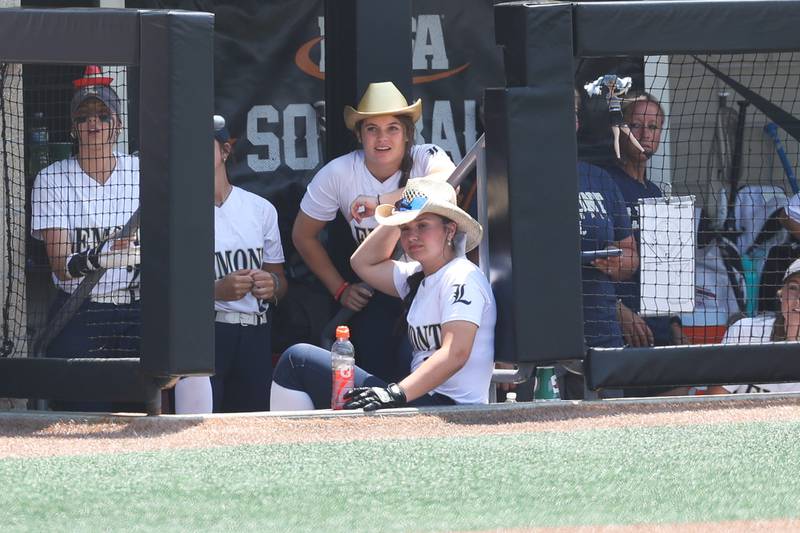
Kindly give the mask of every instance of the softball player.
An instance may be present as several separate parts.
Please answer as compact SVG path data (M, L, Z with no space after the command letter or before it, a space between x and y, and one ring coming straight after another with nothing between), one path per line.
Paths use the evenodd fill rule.
M283 267L284 258L278 226L277 211L268 200L230 184L225 165L233 147L223 116L214 116L215 182L215 248L214 257L215 279L215 375L210 378L196 377L183 379L176 384L176 413L208 412L213 390L213 412L269 411L269 392L272 376L272 368L270 307L275 307L287 292L287 284Z
M390 383L356 366L355 385L344 408L370 410L407 404L419 406L487 403L493 364L496 305L487 279L477 267L462 255L480 243L482 228L470 215L457 207L455 190L440 177L409 180L402 199L395 205L382 204L374 215L380 226L368 236L351 258L353 269L370 285L391 296L403 298L407 313L407 334L413 349L412 361L401 382ZM288 348L277 365L271 394L273 410L298 410L330 407L331 397L331 354L315 346L301 344ZM393 261L391 257L398 240L412 262Z
M408 368L408 348L400 346L403 336L396 326L402 311L399 300L369 290L361 284L347 282L337 270L318 238L327 223L340 211L350 225L355 243L361 243L377 224L373 216L375 208L381 203L392 204L401 199L406 182L411 178L444 172L444 179L456 167L442 149L432 144L414 145L415 123L421 116L421 100L410 105L392 82L370 84L356 109L347 105L344 112L345 124L357 136L362 148L335 159L324 166L311 181L303 198L293 229L293 242L308 266L327 288L330 293L342 306L357 312L350 325L357 363L369 371L389 381L399 379Z
M138 357L140 353L139 286L139 246L134 240L113 238L139 206L139 163L136 157L115 152L114 147L122 127L120 99L110 86L111 78L103 77L99 67L88 67L86 76L75 81L76 91L70 105L72 125L71 135L77 140L78 155L49 165L36 176L32 194L32 237L44 241L55 285L59 290L53 309L56 313L87 274L102 267L108 269L92 290L90 296L45 350L46 356L63 358L84 357ZM64 402L57 407L66 410L109 410L112 404Z

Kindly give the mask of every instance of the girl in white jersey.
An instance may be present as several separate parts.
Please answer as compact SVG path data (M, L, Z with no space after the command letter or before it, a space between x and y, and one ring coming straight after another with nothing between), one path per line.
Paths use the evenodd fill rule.
M351 257L351 264L358 275L373 287L389 295L402 298L406 305L407 333L413 348L412 362L404 378L397 383L389 383L356 366L355 389L349 393L346 408L371 410L385 407L487 403L493 364L494 330L496 319L496 306L488 281L480 270L462 255L477 246L482 233L482 227L465 212L457 207L454 189L444 181L428 177L409 180L402 198L394 205L383 204L378 207L375 216L380 226L372 232ZM282 356L275 370L271 402L272 410L299 410L329 407L331 398L331 353L314 346L301 344L289 348ZM411 262L393 261L392 255L398 239Z
M730 326L722 341L723 344L763 344L763 343L800 340L800 259L793 262L786 271L783 278L783 284L778 293L780 301L780 313L776 316L760 316L743 318ZM800 383L778 383L776 384L747 384L709 387L709 393L782 392L800 392Z
M336 268L319 240L320 231L341 212L349 224L356 244L361 243L377 224L373 215L379 203L392 204L400 199L407 179L442 172L449 174L455 166L442 149L432 144L414 145L415 123L421 116L421 100L409 105L398 89L390 82L369 84L357 108L346 107L344 113L345 124L357 136L362 148L335 159L324 166L311 181L303 198L293 229L292 237L296 248L308 266L342 306L358 313L349 321L357 362L371 372L388 380L398 380L408 363L408 349L400 347L403 336L397 325L402 309L399 300L371 291L362 284L349 282Z
M271 310L286 293L288 287L283 268L284 258L278 226L277 211L268 200L230 184L225 164L231 152L232 142L223 117L218 115L214 119L215 191L215 249L214 256L215 280L215 375L210 378L204 377L191 377L180 380L175 387L175 409L177 414L211 412L212 397L214 412L269 411L269 391L272 377Z
M98 66L89 66L84 77L74 81L76 90L71 103L72 136L77 142L77 155L46 167L37 175L32 192L32 236L44 242L55 284L59 291L53 305L53 315L60 312L69 295L80 285L85 275L102 267L107 269L80 308L46 348L45 354L50 357L68 358L81 357L138 357L140 353L139 278L139 246L134 239L114 239L114 234L122 228L139 206L139 163L136 157L115 152L114 147L122 127L120 99L110 85L112 79L104 76ZM63 410L111 410L111 403L62 403L54 405Z

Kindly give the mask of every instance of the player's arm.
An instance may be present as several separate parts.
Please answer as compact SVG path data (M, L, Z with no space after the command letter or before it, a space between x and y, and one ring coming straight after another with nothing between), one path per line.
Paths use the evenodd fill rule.
M326 225L325 221L316 220L300 210L296 218L292 232L292 242L308 267L318 278L334 298L338 297L338 301L344 306L355 311L362 309L368 302L371 296L371 292L359 284L345 285L344 279L335 267L326 251L319 240L319 234Z
M399 296L394 283L394 263L391 258L400 235L400 229L392 226L380 226L371 232L351 256L350 262L353 269L359 277L371 286L390 296Z
M67 267L67 261L71 253L71 245L68 230L61 228L47 228L41 230L41 237L44 242L48 258L52 271L59 280L64 281L74 278L69 273Z
M327 223L313 218L300 210L297 215L292 231L292 242L308 267L319 279L327 289L334 296L345 280L336 269L322 244L319 240L319 235Z

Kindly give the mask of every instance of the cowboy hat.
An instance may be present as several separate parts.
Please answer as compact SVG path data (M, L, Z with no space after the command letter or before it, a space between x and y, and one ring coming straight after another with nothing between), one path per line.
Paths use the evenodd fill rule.
M370 83L355 110L352 106L345 106L344 113L344 118L346 126L349 130L354 131L357 123L367 118L385 115L409 115L414 123L421 117L421 98L410 106L402 94L392 82Z
M472 250L480 243L483 230L482 226L467 213L456 205L456 193L454 188L441 177L431 175L426 177L416 178L408 180L403 196L395 205L383 204L376 207L375 218L379 224L391 226L399 226L410 222L425 213L437 214L455 222L457 226L457 233L465 234L465 252Z

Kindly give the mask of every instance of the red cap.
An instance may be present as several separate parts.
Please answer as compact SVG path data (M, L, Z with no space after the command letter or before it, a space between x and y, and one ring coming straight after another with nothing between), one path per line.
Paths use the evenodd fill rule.
M73 81L73 85L76 89L89 86L100 85L109 86L114 79L103 75L101 66L94 65L90 65L85 68L83 77Z
M345 340L349 339L350 335L348 326L344 325L339 325L336 329L335 335L337 340Z

